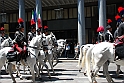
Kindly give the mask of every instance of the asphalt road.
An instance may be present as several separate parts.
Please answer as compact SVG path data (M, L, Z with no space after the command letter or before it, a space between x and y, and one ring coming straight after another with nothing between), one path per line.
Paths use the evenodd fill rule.
M70 59L72 60L61 59L60 61L54 68L56 75L53 75L52 71L50 71L50 72L52 76L50 80L48 77L47 72L45 68L44 69L43 74L41 74L42 78L43 79L37 79L36 77L36 83L89 83L89 82L86 76L85 77L83 73L84 69L83 68L81 72L79 72L77 66L76 68L77 64L77 60L74 60ZM116 72L116 65L113 63L112 62L109 66L109 72L115 82L116 83L124 83L124 78L123 74L119 74L121 75L120 78L117 78L116 74L115 70ZM4 68L2 68L0 80L0 83L12 83L12 81L10 75L6 74L5 73ZM31 83L31 79L30 78L31 76L29 72L27 75L24 75L23 71L21 69L21 73L23 77L23 80L21 80L17 77L16 77L14 72L14 75L16 78L17 83ZM103 74L102 68L101 68L98 74L100 76L98 77L97 78L97 82L100 83L108 83L106 79L103 75L102 72ZM121 69L124 73L124 67L121 67ZM50 65L47 62L48 66ZM27 79L28 78L30 79Z

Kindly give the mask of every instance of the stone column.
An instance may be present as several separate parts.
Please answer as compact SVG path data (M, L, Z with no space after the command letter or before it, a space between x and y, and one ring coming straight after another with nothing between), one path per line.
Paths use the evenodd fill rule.
M105 29L106 25L106 21L107 23L106 18L106 0L98 0L98 4L99 14L99 26L103 26Z
M84 44L85 44L85 22L84 9L84 0L78 0L78 42L80 46Z

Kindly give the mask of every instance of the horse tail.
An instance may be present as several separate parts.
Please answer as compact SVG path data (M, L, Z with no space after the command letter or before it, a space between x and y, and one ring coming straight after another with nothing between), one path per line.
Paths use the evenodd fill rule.
M90 47L91 46L87 46L85 49L84 48L82 53L83 53L82 63L81 61L81 66L84 67L85 65L85 60L86 62L85 58L86 60L86 55L87 51Z
M83 44L80 48L80 52L78 61L78 65L76 66L80 67L81 62L83 55L83 51L82 50L84 46Z

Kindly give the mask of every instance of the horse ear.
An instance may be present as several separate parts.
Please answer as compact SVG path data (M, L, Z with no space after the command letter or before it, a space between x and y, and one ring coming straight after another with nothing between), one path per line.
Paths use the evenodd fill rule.
M53 35L52 31L50 34Z

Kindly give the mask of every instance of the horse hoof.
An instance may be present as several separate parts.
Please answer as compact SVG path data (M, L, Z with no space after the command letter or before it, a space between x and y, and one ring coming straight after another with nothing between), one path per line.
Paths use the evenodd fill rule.
M53 76L58 75L57 73L53 73Z
M100 77L97 73L96 76L96 77Z
M17 82L12 82L15 83Z
M85 76L87 76L85 72L84 75Z
M48 78L51 79L51 77Z
M120 74L119 76L118 74L117 78L121 78Z
M81 70L78 71L81 72Z
M20 78L20 80L23 80L23 78Z
M16 75L16 77L19 77L19 75Z
M98 82L93 82L96 83Z
M120 70L119 74L123 74L124 73Z

